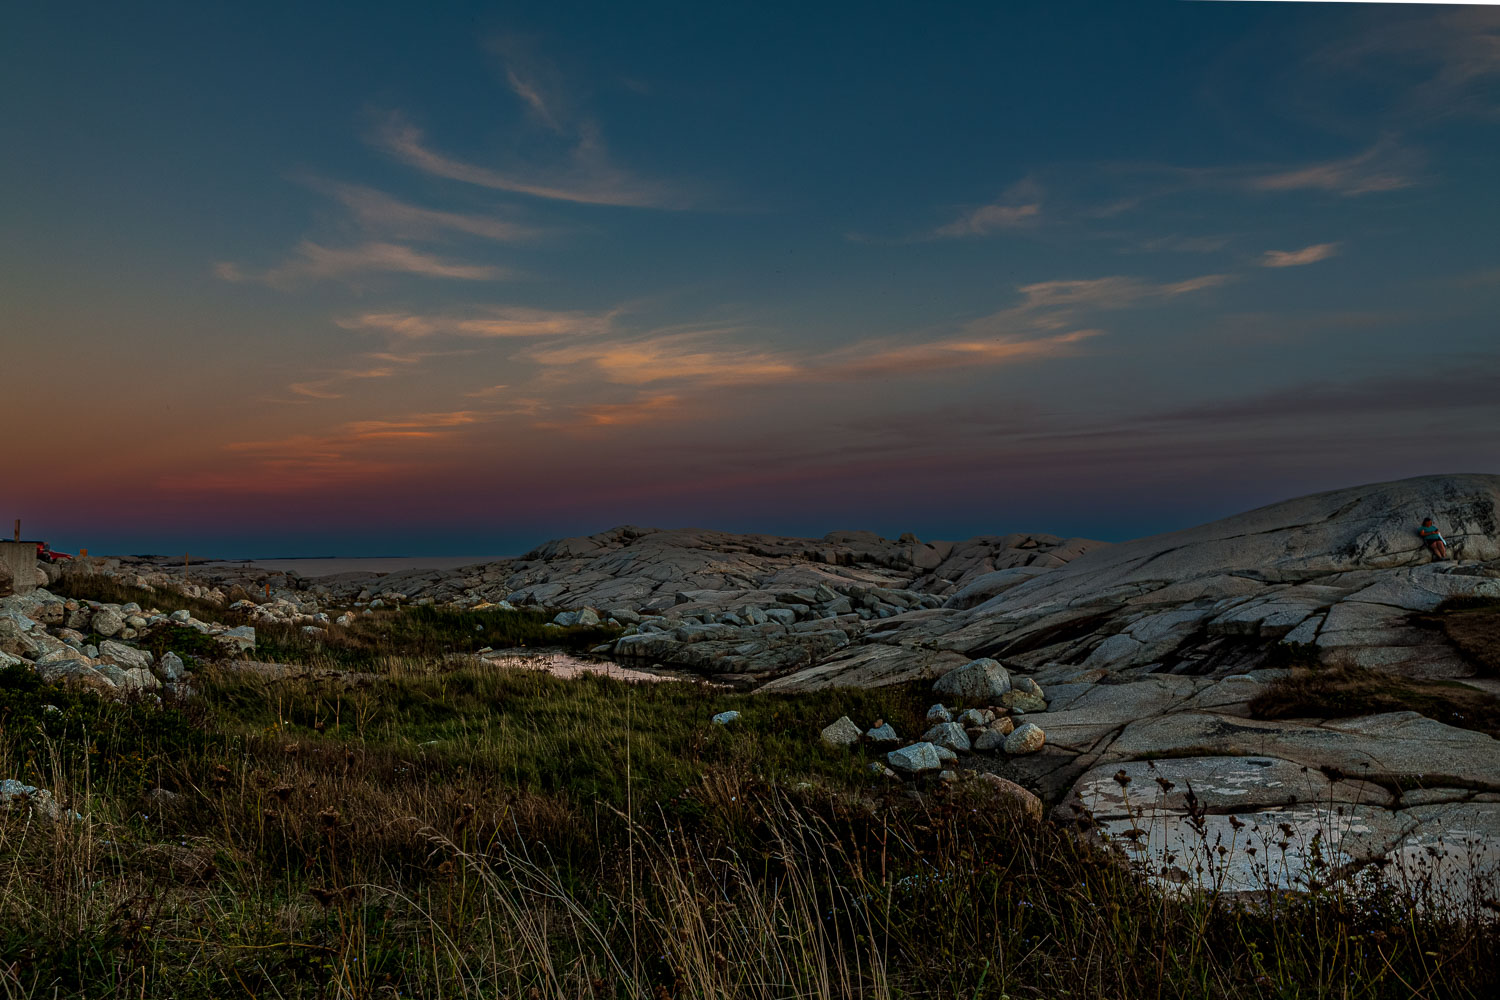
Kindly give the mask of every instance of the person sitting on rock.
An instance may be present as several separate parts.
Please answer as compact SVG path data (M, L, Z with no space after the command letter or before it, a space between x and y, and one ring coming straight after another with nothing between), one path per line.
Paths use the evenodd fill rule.
M1432 518L1428 517L1424 519L1419 535L1427 546L1438 559L1448 559L1445 540L1434 524Z

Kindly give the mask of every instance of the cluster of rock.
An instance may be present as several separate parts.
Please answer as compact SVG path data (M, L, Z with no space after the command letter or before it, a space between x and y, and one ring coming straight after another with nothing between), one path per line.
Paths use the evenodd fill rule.
M34 669L44 680L76 684L109 695L164 691L181 694L187 691L188 671L182 659L170 651L159 658L130 642L156 627L191 628L216 639L231 653L255 648L254 626L231 626L197 620L184 610L167 614L132 603L120 605L60 598L41 588L30 593L0 598L0 667L23 665Z
M905 591L942 602L979 578L998 571L1016 569L1033 573L1056 567L1104 543L1039 534L986 535L961 542L923 542L908 534L891 541L871 532L837 531L818 539L739 534L697 529L659 529L622 526L595 535L554 540L520 557L449 570L409 570L389 574L347 573L306 579L287 571L266 572L232 564L209 563L193 571L223 589L271 587L278 596L302 595L328 606L434 603L462 607L510 605L574 610L626 608L641 615L663 614L683 603L682 594L701 604L729 611L733 604L776 604L781 593L826 585L844 595L855 585L873 592L890 616L909 610L910 603L883 592ZM128 561L122 572L143 569Z
M867 623L915 610L939 607L939 599L902 589L879 588L856 584L833 586L823 584L787 591L715 592L685 591L674 594L675 605L661 613L640 613L626 607L607 610L607 622L626 626L621 637L594 650L619 660L690 669L710 675L752 675L758 678L788 672L812 664L858 640ZM599 622L597 614L577 619L578 623Z
M1029 671L1065 665L1130 677L1164 673L1221 676L1263 666L1273 646L1305 646L1322 662L1395 670L1410 676L1457 678L1474 676L1475 668L1439 632L1419 627L1413 615L1430 611L1448 598L1500 596L1500 476L1448 476L1410 480L1302 497L1192 529L1094 549L1065 565L1016 582L977 604L942 614L903 617L871 627L859 648L847 650L771 688L798 689L906 681L939 673L951 663L951 654L995 656ZM1442 526L1454 559L1437 562L1417 537L1416 528L1429 515Z
M892 725L880 719L866 732L845 715L821 731L820 739L831 746L850 746L862 743L897 745L886 754L887 765L873 764L872 771L891 776L899 773L911 776L937 771L944 780L955 780L956 773L947 769L966 753L1002 751L1011 757L1035 753L1045 745L1046 735L1038 725L1017 717L1028 711L1046 711L1046 700L1039 686L1028 678L1012 678L1006 668L992 659L977 659L944 676L934 687L935 691L985 706L964 709L956 714L940 702L927 711L926 721L930 727L918 740L904 742Z

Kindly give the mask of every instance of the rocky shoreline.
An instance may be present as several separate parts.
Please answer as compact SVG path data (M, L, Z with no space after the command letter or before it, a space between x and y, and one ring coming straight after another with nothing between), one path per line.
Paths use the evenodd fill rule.
M253 621L290 623L316 634L389 606L440 605L472 609L549 608L558 626L613 623L621 633L594 652L624 664L691 671L769 693L934 682L953 712L891 746L890 768L914 774L957 766L1000 774L1054 805L1053 814L1105 836L1167 882L1305 883L1320 866L1374 865L1403 879L1442 882L1444 893L1492 893L1500 871L1500 741L1408 710L1347 718L1253 719L1249 704L1294 669L1349 667L1464 684L1493 694L1500 681L1429 617L1446 602L1500 600L1500 476L1422 477L1304 497L1180 532L1113 545L1038 534L991 536L951 544L840 531L816 540L628 527L549 543L519 558L450 570L316 578L210 564L195 571L194 595L230 606ZM38 647L17 650L18 610L11 611L7 652L53 674L121 681L112 671L151 671L156 665L122 663L119 649L87 648L74 618L123 615L121 633L160 624L144 612L45 603L46 612L20 631ZM107 574L138 585L181 588L179 576L150 561L84 560L62 572ZM1414 534L1427 515L1444 528L1454 559L1436 563ZM880 720L843 720L832 738L874 742ZM960 679L997 669L1006 677L982 694L962 687ZM1193 843L1212 845L1210 864L1190 863ZM226 627L188 622L234 642Z

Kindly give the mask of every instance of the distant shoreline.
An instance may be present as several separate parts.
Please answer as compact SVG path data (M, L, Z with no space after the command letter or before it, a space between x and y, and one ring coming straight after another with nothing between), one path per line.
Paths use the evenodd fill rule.
M491 555L470 556L308 556L211 560L216 564L252 567L259 569L292 571L303 577L329 576L346 573L386 574L414 570L452 570L460 567L495 561L508 557Z

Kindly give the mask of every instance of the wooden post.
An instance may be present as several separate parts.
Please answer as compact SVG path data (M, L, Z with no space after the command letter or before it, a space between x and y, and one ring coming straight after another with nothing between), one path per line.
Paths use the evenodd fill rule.
M185 583L188 579L189 554L185 553L184 560L184 577Z
M265 583L265 597L268 602L270 598L270 586L268 580Z
M18 543L21 541L21 522L19 518L15 519L14 532L14 541Z

